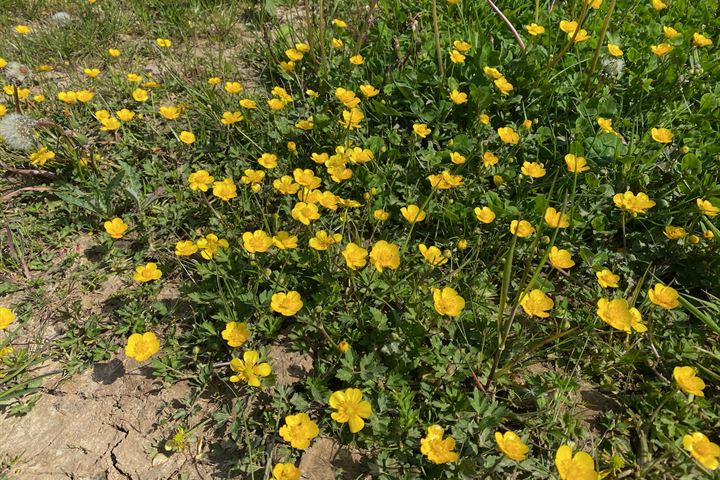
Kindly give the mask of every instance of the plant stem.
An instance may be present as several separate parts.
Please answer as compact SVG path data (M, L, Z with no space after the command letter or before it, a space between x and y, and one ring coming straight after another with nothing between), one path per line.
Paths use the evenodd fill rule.
M438 66L441 79L444 79L445 74L440 42L439 25L437 11L437 0L432 0L432 18L434 33L435 48Z
M507 17L503 13L495 4L492 0L486 0L490 6L495 12L504 22L509 27L517 41L523 51L527 49L521 37L516 29Z
M592 80L592 76L596 67L600 52L609 24L614 8L616 4L616 0L611 0L609 5L600 34L594 54L590 67L588 71L588 76L586 84L586 90L589 90Z

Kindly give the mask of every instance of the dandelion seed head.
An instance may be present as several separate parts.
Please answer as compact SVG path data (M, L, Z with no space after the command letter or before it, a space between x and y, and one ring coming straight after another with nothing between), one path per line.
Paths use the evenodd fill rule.
M52 15L51 19L53 23L57 24L58 25L64 25L68 23L72 20L72 17L67 12L61 11Z
M0 118L0 136L8 147L17 150L30 150L35 144L34 132L35 120L25 115L12 113Z

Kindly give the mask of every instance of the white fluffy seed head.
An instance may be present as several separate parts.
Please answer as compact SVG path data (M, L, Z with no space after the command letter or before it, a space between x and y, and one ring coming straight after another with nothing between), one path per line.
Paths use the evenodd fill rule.
M51 19L55 24L60 25L64 25L68 23L72 20L72 17L67 12L61 11L52 15Z
M12 113L0 118L0 135L7 146L13 149L26 151L32 148L35 144L34 132L35 120L25 115Z

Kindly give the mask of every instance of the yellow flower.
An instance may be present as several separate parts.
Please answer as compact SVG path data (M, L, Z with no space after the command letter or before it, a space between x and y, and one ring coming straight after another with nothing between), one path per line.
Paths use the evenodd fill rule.
M142 334L138 333L134 333L129 336L125 350L125 355L130 358L134 358L137 362L142 362L147 360L154 355L160 350L160 345L157 336L152 332L147 332Z
M196 253L198 249L197 245L191 241L178 241L175 246L175 252L176 256L190 256Z
M419 244L419 250L422 255L427 262L431 265L435 266L439 266L443 265L448 262L448 258L444 256L442 252L438 247L434 246L428 247L424 244Z
M428 176L428 179L432 187L441 190L445 190L453 188L459 186L463 183L463 177L458 175L452 175L448 170L444 170L441 174Z
M597 123L603 131L603 132L608 133L614 133L614 130L612 124L612 120L601 117L597 117Z
M703 390L706 386L703 380L697 376L697 371L695 368L688 366L679 366L674 368L673 372L673 376L678 386L683 392L700 397L704 397L704 393Z
M199 190L203 192L207 192L210 185L215 181L214 177L209 174L206 170L200 170L189 175L188 180L189 185L191 190L195 191Z
M667 8L667 5L661 0L651 0L651 4L653 8L657 11L663 10L663 9Z
M201 255L204 259L209 260L213 258L221 248L226 249L230 246L226 239L219 239L217 235L213 234L209 234L197 240L197 246L201 251Z
M704 47L712 45L712 40L697 32L696 31L693 35L693 39L692 41L693 45L694 45L698 47Z
M703 233L703 237L707 240L709 241L713 239L714 238L714 234L711 230L707 230Z
M57 96L58 100L62 101L64 103L68 104L72 104L76 102L77 100L77 96L76 92L72 91L60 91L62 92L58 92ZM12 88L10 93L11 95L12 93Z
M54 152L43 146L35 152L29 155L29 159L33 165L44 166L47 161L54 159L56 155Z
M503 96L504 95L508 95L514 88L514 87L510 82L509 83L505 77L502 77L494 81L495 86L496 86Z
M559 249L555 246L553 246L549 255L549 259L551 264L554 268L563 269L568 269L573 267L575 263L572 259L571 253L567 250L563 249Z
M16 25L15 28L15 32L21 35L26 35L30 33L31 32L31 28L25 25Z
M700 432L697 432L683 436L683 447L692 454L692 455L701 465L709 470L716 470L720 465L718 459L720 456L720 446L710 441L705 435Z
M468 241L465 239L460 239L457 243L457 247L459 250L463 250L467 249L468 245Z
M230 382L236 383L242 380L252 387L260 387L261 383L259 377L266 377L270 375L271 371L271 366L267 363L258 363L259 359L259 355L257 351L251 350L243 352L243 359L232 358L230 362L230 368L236 373L229 378Z
M425 138L430 134L432 130L425 124L413 124L413 133L421 138Z
M121 55L121 51L117 49L113 48L109 48L107 51L110 56L113 57L118 57Z
M499 159L493 152L487 151L483 154L483 163L486 168L488 168L498 163Z
M99 76L102 72L97 68L84 68L83 70L84 74L91 78L95 78Z
M342 115L342 120L339 120L339 123L345 128L349 130L360 128L360 123L365 117L362 111L358 108L354 108L350 110L343 110Z
M456 462L459 458L458 454L454 452L455 446L455 440L451 437L443 438L444 434L444 429L438 425L432 425L428 427L426 436L420 440L421 444L421 453L427 457L430 461L436 464L440 464Z
M296 194L300 187L301 186L293 182L293 178L287 175L285 175L280 178L273 181L273 187L279 192L284 195L291 195Z
M125 108L115 112L117 116L121 121L126 122L127 122L133 119L135 115L135 113Z
M358 54L351 56L349 60L351 64L356 65L360 65L364 63L364 59L362 55Z
M602 288L617 288L620 276L613 273L608 269L604 269L595 273L599 284Z
M629 307L625 299L617 299L609 300L605 298L600 298L597 303L598 308L597 313L604 322L619 330L629 333L633 330L641 333L646 331L647 327L643 324L640 312L634 307Z
M16 316L13 311L8 308L4 307L0 307L0 331L5 329L16 320Z
M157 263L150 262L145 265L140 265L135 268L135 273L133 279L138 282L144 283L160 279L163 273L157 268Z
M657 142L662 143L671 143L673 139L673 135L670 129L664 128L652 128L651 133L652 138Z
M258 163L262 166L268 169L276 168L277 164L277 155L270 153L263 153L259 159L258 157Z
M636 195L629 191L623 193L619 193L613 196L613 200L616 206L635 215L646 212L646 210L653 207L656 203L650 199L645 193L640 192Z
M367 250L354 243L348 243L342 253L347 265L350 269L355 270L363 267L367 264L367 260L368 252Z
M134 82L136 83L142 81L142 76L139 75L134 73L128 73L126 77L129 82Z
M309 117L311 118L300 120L294 124L296 127L302 130L308 131L313 129L314 127L313 117Z
M312 421L306 413L299 413L294 415L289 415L285 417L285 424L279 430L280 436L294 448L301 450L308 448L312 439L319 435L319 429L316 423Z
M540 178L546 175L546 171L543 164L536 162L530 162L524 161L521 170L521 174L535 178Z
M664 36L669 39L673 39L681 35L677 30L672 27L666 26L662 26Z
M351 433L358 433L365 425L364 419L369 418L372 414L372 408L369 402L362 399L362 394L361 390L354 388L349 388L345 390L336 391L329 397L329 406L337 411L331 413L331 418L339 423L348 423L349 428Z
M482 124L486 125L489 124L490 120L490 118L487 114L483 113L479 115L479 120Z
M583 157L579 157L573 154L568 154L564 157L568 170L573 173L582 173L591 169L587 165L587 160Z
M292 218L300 222L305 225L309 225L311 222L320 218L320 215L318 211L318 207L314 204L302 202L296 203L291 212Z
M215 181L213 184L213 195L219 198L224 201L228 201L233 198L237 197L236 190L236 186L232 178L226 178L221 181Z
M526 220L512 220L510 227L510 231L513 235L517 235L518 237L523 238L527 237L533 234L535 231L534 227Z
M586 2L585 3L594 9L599 9L602 4L602 1L604 0L586 0Z
M272 237L274 245L281 250L292 249L297 248L298 237L289 233L285 231L279 231Z
M653 288L649 289L648 296L652 303L659 306L664 309L673 309L679 307L679 294L674 288L660 284L656 284Z
M271 298L271 309L275 312L279 313L284 316L293 316L304 306L299 292L295 291L290 291L288 292L282 292L273 294Z
M502 127L497 129L497 132L500 138L504 143L509 144L515 145L519 143L520 138L519 136L512 127Z
M221 333L223 339L227 341L229 346L234 348L240 346L248 340L250 333L247 327L247 323L227 322L225 328Z
M383 240L376 242L370 252L370 261L375 267L377 271L382 272L384 268L388 268L394 270L399 267L400 261L399 247L396 245Z
M598 473L596 472L593 458L587 452L578 452L573 456L571 447L568 445L563 445L556 451L555 464L561 480L598 480Z
M117 217L109 221L104 222L104 227L107 233L114 239L121 239L129 227L121 218Z
M335 18L332 22L335 27L343 29L347 28L348 24L344 21L340 19Z
M460 92L456 89L450 93L450 98L454 104L459 105L466 103L467 103L468 99L467 94L463 92Z
M653 54L657 56L661 57L671 52L674 48L672 45L666 43L662 43L657 45L652 45L650 48Z
M243 242L243 246L248 253L262 253L267 252L269 248L273 246L273 240L267 233L262 230L257 230L253 232L244 232L242 236Z
M545 33L545 28L542 26L535 24L537 23L532 23L529 25L525 25L524 27L529 34L533 36L541 35Z
M331 246L341 241L342 237L340 233L333 234L329 234L324 230L319 230L309 241L309 246L314 249L320 251L325 251Z
M163 48L167 48L171 46L173 42L169 39L163 38L156 38L155 42L157 46Z
M486 206L481 208L479 207L475 207L474 212L477 219L481 222L485 224L491 223L495 220L496 216L495 212Z
M114 117L109 117L111 118L101 119L100 121L102 125L101 130L104 131L113 131L117 130L121 127L121 123L118 119Z
M87 103L91 101L94 97L94 93L90 91L86 90L83 90L75 92L77 100L83 103Z
M452 287L446 287L442 289L434 288L432 289L434 305L436 312L440 315L445 315L453 317L456 317L460 315L465 306L465 300Z
M301 475L301 471L291 463L279 463L274 466L272 471L273 479L276 480L299 480Z
M338 345L338 350L342 351L341 352L341 353L345 353L350 349L350 345L346 340L342 340Z
M520 298L520 305L527 314L532 317L546 318L550 316L550 314L546 312L554 307L554 301L541 290L535 289L524 295Z
M667 225L664 229L664 234L668 239L672 240L676 240L684 237L688 234L684 228Z
M455 40L453 43L453 47L457 50L462 53L464 53L468 51L472 48L471 44L461 40Z
M293 62L297 62L303 59L304 57L304 53L294 48L289 49L285 50L285 54L289 60Z
M411 224L422 221L426 218L426 213L422 210L416 204L411 204L406 207L401 207L401 212L404 218Z
M336 49L342 48L344 44L344 42L340 39L333 37L331 40L331 46Z
M528 129L530 129L531 128L533 124L533 120L529 119L525 119L522 124L523 128Z
M720 208L716 207L709 201L704 199L698 198L696 201L697 206L701 213L710 217L714 217L720 214Z
M529 450L527 446L518 435L511 431L506 431L505 433L495 432L495 439L499 449L509 458L515 461L524 461Z
M465 55L464 55L457 50L451 50L453 51L449 52L451 62L455 64L460 63L464 63L465 59L466 59Z
M370 98L375 96L379 94L380 93L378 89L377 89L373 86L369 84L364 84L359 87L359 88L361 92L366 98Z
M544 218L547 224L552 228L567 228L569 225L569 221L568 216L558 211L552 207L548 207L545 212Z
M490 78L494 80L496 80L504 77L504 76L500 71L495 68L487 66L486 65L483 69L484 74Z
M255 109L258 107L257 106L256 102L250 99L245 98L240 100L239 103L240 106L247 109Z
M351 109L355 107L360 104L360 99L356 97L356 95L353 91L338 87L335 91L335 96L346 108Z
M137 88L132 92L132 96L135 101L139 102L143 102L147 101L149 97L147 91L141 88Z
M461 154L457 152L450 152L449 157L450 155L450 161L454 164L462 164L466 162L466 157Z
M5 67L7 64L7 60L3 59L5 58L0 57L0 68L5 68Z
M181 131L179 135L179 139L185 144L189 145L195 142L196 138L194 134L192 132L186 131Z
M253 185L258 184L265 178L266 174L263 170L258 170L246 169L243 176L241 178L241 182L244 184L249 184Z
M614 44L610 43L609 43L607 47L608 51L612 56L617 57L622 57L624 53L622 49L618 46Z
M373 213L373 218L377 221L386 221L389 217L390 213L386 211L381 209L376 209Z

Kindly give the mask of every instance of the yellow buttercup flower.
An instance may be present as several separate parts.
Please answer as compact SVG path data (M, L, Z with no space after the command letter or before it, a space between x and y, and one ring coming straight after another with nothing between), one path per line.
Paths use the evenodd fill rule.
M196 191L199 190L203 192L207 192L210 185L212 185L215 179L205 170L200 170L189 175L188 180L189 186L192 191Z
M701 213L710 217L714 217L720 214L720 208L715 206L709 201L704 199L698 198L696 201L697 206Z
M84 68L83 71L84 74L91 78L95 78L99 76L102 73L100 69L96 68Z
M643 324L640 312L635 307L629 307L626 299L617 299L609 300L605 298L600 298L597 303L598 308L597 313L602 320L617 329L629 333L633 330L641 333L646 331L647 327Z
M456 462L459 458L458 454L454 451L455 447L455 440L451 437L444 438L444 429L438 425L431 425L427 430L427 435L420 440L421 446L421 453L427 457L430 461L436 464L440 464Z
M457 152L450 152L449 156L452 163L457 165L466 163L466 157L461 154Z
M140 102L144 102L148 100L149 96L148 91L141 88L137 88L132 92L132 96L135 101Z
M226 178L220 181L215 181L213 184L213 195L219 198L224 201L228 201L237 196L236 190L236 186L232 178Z
M604 269L595 273L599 284L602 288L617 288L620 276L613 273L608 269Z
M467 94L463 92L459 92L456 88L455 90L452 90L450 94L450 98L454 104L459 105L466 103L467 103L468 99Z
M168 48L172 45L172 41L170 39L164 38L158 38L154 41L158 47L164 48Z
M104 228L111 238L115 239L119 239L123 237L124 233L128 230L129 227L121 218L117 217L109 221L104 222Z
M29 159L33 165L44 166L47 161L54 159L56 155L54 152L43 146L36 151L29 155Z
M5 329L14 322L17 318L13 311L6 307L0 307L0 331Z
M299 413L294 415L289 415L285 417L285 424L279 430L280 436L294 448L301 450L308 448L312 439L319 435L319 429L316 423L312 421L306 413Z
M563 249L559 249L555 246L553 246L549 255L549 259L551 264L554 268L563 269L568 269L573 267L575 263L572 259L571 253L567 250Z
M569 220L566 214L559 212L553 207L548 207L545 212L544 218L547 224L552 228L567 228L569 225Z
M301 470L290 463L278 463L273 467L272 474L274 480L299 480L301 476Z
M509 458L515 461L524 461L529 450L527 446L518 435L511 431L506 431L505 433L495 432L495 439L499 449Z
M181 131L178 137L182 143L189 145L195 142L196 141L196 137L195 136L192 132L186 131Z
M587 160L583 157L579 157L573 154L568 154L564 157L568 170L573 173L582 173L591 169L587 165Z
M672 27L667 26L663 26L662 28L664 36L669 39L673 39L681 35L677 30Z
M563 445L556 451L555 464L561 480L598 480L598 473L596 472L593 458L587 452L577 452L573 457L572 448L568 445Z
M445 190L453 188L460 186L463 182L463 177L458 175L452 175L448 170L444 170L441 174L428 176L428 179L432 187L441 190Z
M465 300L452 287L446 287L442 289L436 288L432 289L434 305L436 312L440 315L445 315L453 317L456 317L460 315L465 306Z
M486 206L481 208L479 207L475 207L474 212L477 219L481 222L485 224L491 223L495 220L496 216L495 212L491 209Z
M483 155L483 158L482 156L484 166L488 168L498 163L499 159L494 153L490 151L486 151Z
M360 128L360 123L365 117L362 111L358 108L354 108L350 110L343 110L342 114L342 118L339 122L345 129L351 130Z
M671 240L677 240L686 236L688 232L684 228L666 225L663 232L666 237Z
M518 237L523 238L527 237L533 234L535 231L534 227L526 220L512 220L510 226L510 231L513 235L517 235Z
M380 92L378 89L373 86L369 84L364 84L359 87L359 88L362 94L367 98L371 98L378 95Z
M425 124L414 124L413 127L413 133L421 138L425 138L430 134L432 130Z
M662 43L657 45L652 45L650 48L653 54L660 57L664 56L671 52L674 48L672 45L666 43Z
M496 80L504 77L504 75L497 69L493 67L488 66L484 66L483 69L484 74L490 78L491 79Z
M265 168L270 169L277 167L277 155L270 153L263 153L257 160L259 164Z
M415 204L411 204L401 208L401 213L406 220L411 224L422 221L426 218L426 213Z
M653 288L649 289L648 296L652 303L664 309L673 309L679 307L679 302L678 300L679 296L678 292L674 288L660 284L656 284Z
M472 47L473 46L469 43L461 40L455 40L453 43L453 47L458 51L462 53L469 51Z
M253 232L244 232L242 236L243 242L243 246L248 253L263 253L268 251L273 245L272 237L262 230L257 230Z
M115 112L117 116L121 121L126 122L130 121L131 120L135 117L135 113L125 108Z
M291 212L292 218L300 222L305 225L309 225L311 222L320 218L318 208L315 204L303 202L296 203Z
M364 267L367 263L368 251L356 244L351 242L347 244L342 254L345 260L348 267L353 270Z
M325 230L321 230L316 232L314 237L309 240L309 246L314 249L320 251L325 251L331 246L335 244L340 242L342 238L341 234L337 233L333 234L328 234Z
M607 46L608 51L612 56L617 57L622 57L624 53L622 49L616 45L611 43Z
M515 145L519 143L520 138L519 136L512 127L502 127L498 128L497 132L500 138L504 143L509 144Z
M141 265L136 267L135 272L133 279L138 282L144 283L160 279L163 273L157 268L157 263L150 262L145 265Z
M532 23L529 25L525 25L524 27L529 34L533 36L536 36L541 35L545 33L545 28L542 26L536 24L536 23Z
M285 231L279 231L272 237L273 243L278 249L283 250L292 249L297 248L298 242L298 237L289 233Z
M542 290L534 289L520 298L520 305L527 314L532 317L546 318L550 316L550 314L546 312L553 308L554 304L553 300L545 294Z
M242 381L246 382L250 387L260 387L261 383L259 377L266 377L270 375L271 371L271 366L267 363L259 363L259 352L252 350L248 350L243 353L243 359L232 358L230 362L230 367L235 374L228 379L234 383Z
M194 242L190 241L178 241L175 246L175 252L176 256L190 256L194 254L198 251L198 247Z
M239 323L237 322L227 322L225 328L221 333L222 338L227 341L229 346L233 348L240 346L247 341L250 335L246 322Z
M440 266L445 264L449 260L438 247L434 246L428 247L424 244L420 244L418 248L420 252L426 261L431 265L436 266Z
M392 270L398 269L400 262L399 246L395 245L384 240L381 240L374 244L370 252L370 260L371 262L378 272L382 272L386 267Z
M290 291L288 292L281 292L273 294L271 298L271 309L275 312L279 313L284 316L293 316L304 306L299 292L295 291Z
M535 178L540 178L546 175L546 171L543 164L536 162L530 162L524 161L521 170L521 174Z
M456 51L455 49L450 52L449 53L451 62L455 64L462 63L464 63L466 56L461 53L457 50Z
M351 56L349 60L351 64L356 65L360 65L364 63L364 59L362 55L358 54Z
M683 437L683 447L692 454L692 455L701 465L709 470L716 470L720 465L719 459L720 457L720 446L710 441L705 435L700 432L694 432Z
M664 128L651 128L651 135L654 140L659 143L671 143L673 139L673 135L670 129Z
M215 256L221 248L226 249L229 247L229 243L225 238L221 239L216 235L211 233L197 240L197 246L200 251L201 249L201 255L204 259L209 260Z
M501 93L503 95L508 95L515 87L504 77L502 77L493 81L495 85Z
M389 218L390 214L386 211L381 209L376 209L373 213L373 218L377 221L385 221Z
M362 394L361 390L354 388L349 388L344 390L336 391L329 397L329 406L336 411L331 414L331 418L339 423L348 423L349 428L351 433L358 433L365 425L364 419L370 418L372 414L372 408L369 402L362 399Z
M26 35L30 33L32 31L31 28L25 25L16 25L15 28L15 32L21 35Z
M712 40L697 32L693 33L693 38L692 42L694 46L701 47L706 47L712 45Z
M613 196L613 200L616 206L635 215L645 213L648 209L653 207L656 203L647 196L647 194L640 192L636 195L629 191L623 193L619 193Z
M697 371L695 368L688 366L679 366L674 368L673 372L673 376L678 386L683 392L700 397L704 397L703 389L706 387L705 383L701 378L697 377Z
M144 362L157 353L160 349L160 344L156 335L152 332L147 332L142 334L138 333L134 333L129 336L124 350L127 357L132 358L139 362Z
M667 5L661 0L651 0L651 4L653 8L657 11L663 10L663 9L667 8Z

